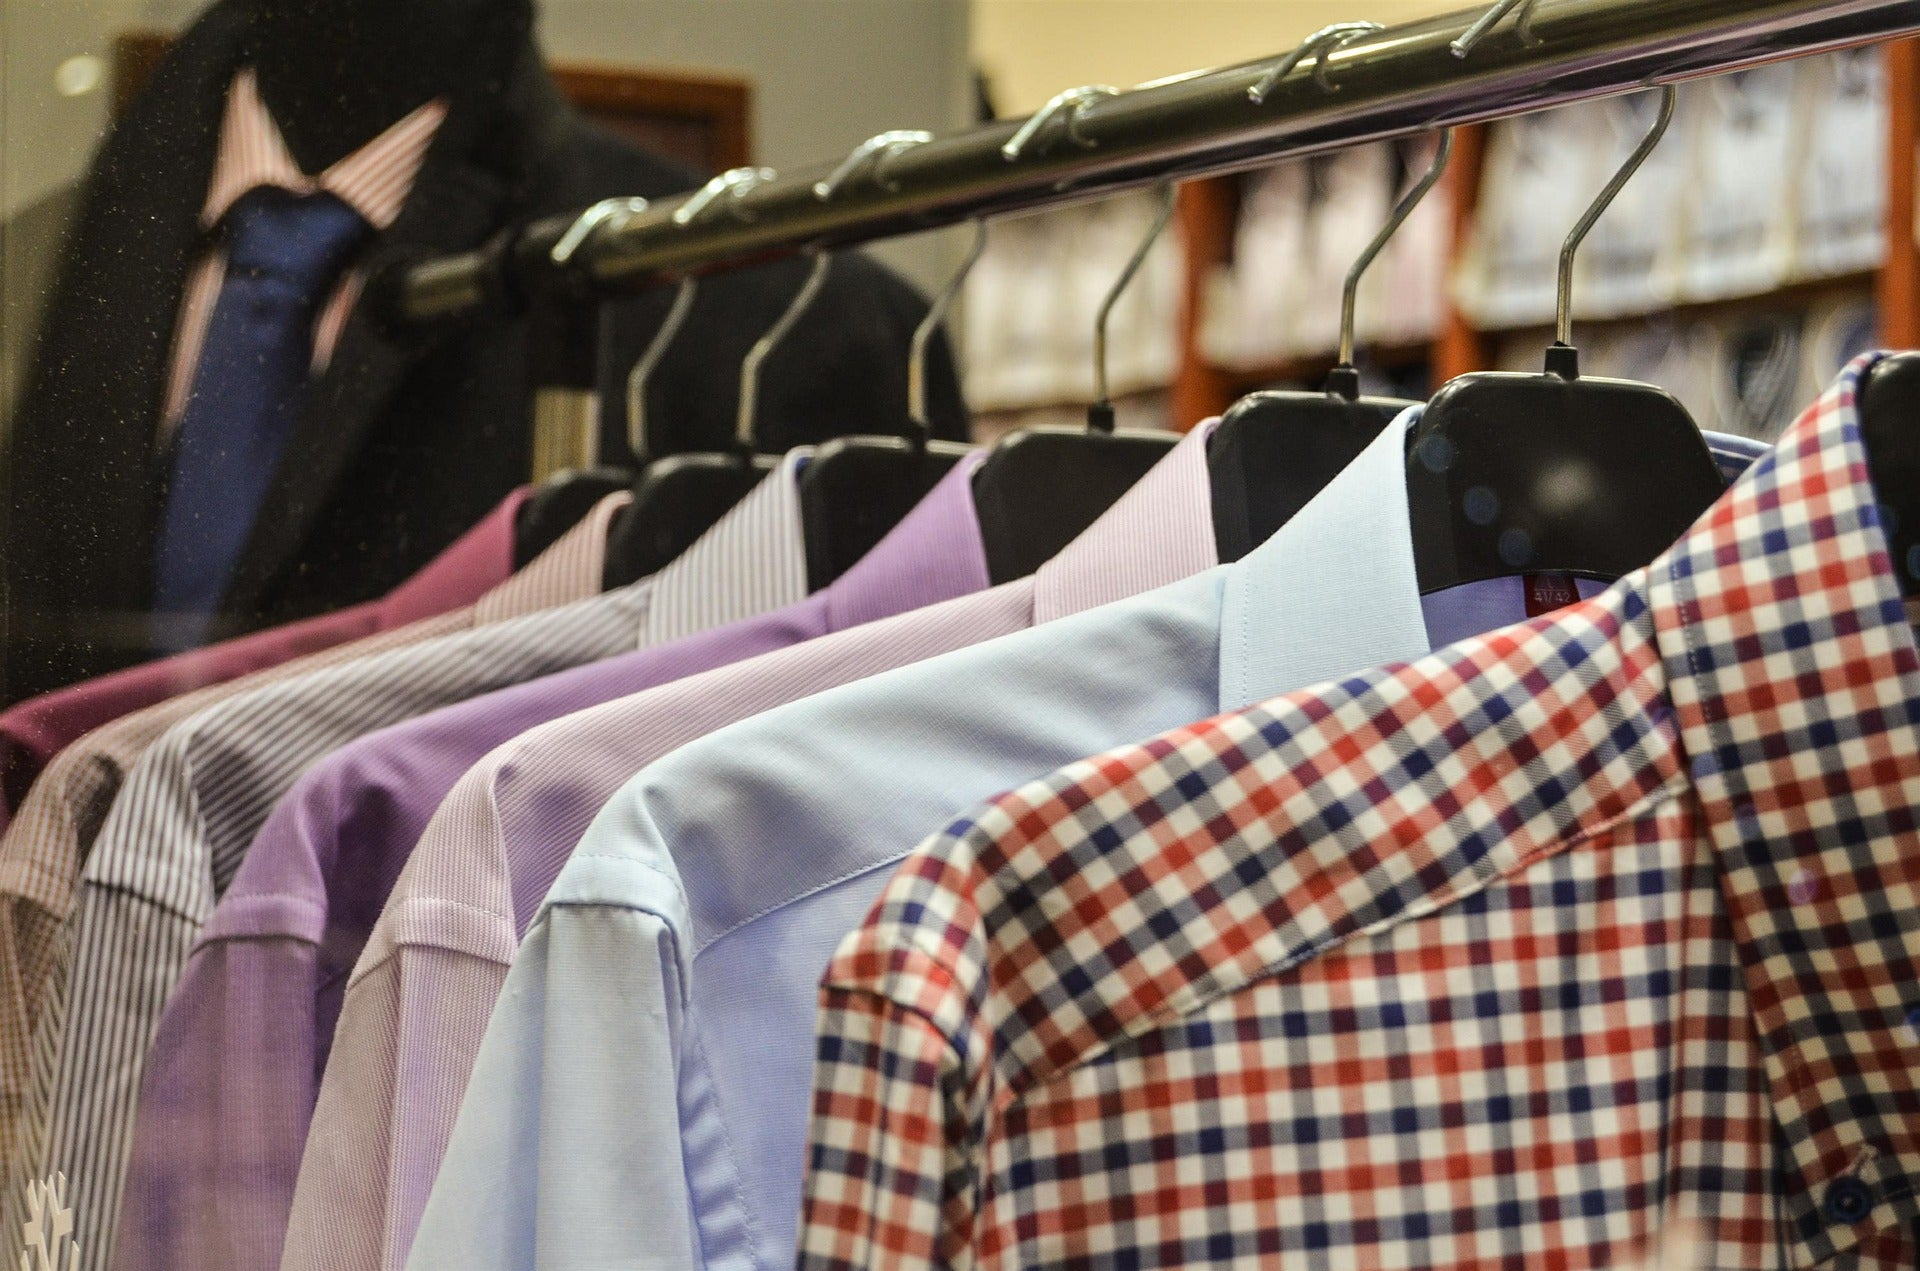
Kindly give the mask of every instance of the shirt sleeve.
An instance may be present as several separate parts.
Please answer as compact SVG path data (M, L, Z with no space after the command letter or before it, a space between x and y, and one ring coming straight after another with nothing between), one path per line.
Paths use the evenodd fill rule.
M481 1049L442 1170L431 1191L407 1265L408 1271L477 1271L612 1266L687 1271L701 1266L682 1155L676 1060L682 1020L682 987L674 932L668 922L646 911L612 906L562 905L548 909L518 953Z
M802 1271L855 1271L878 1266L901 1268L959 1265L970 1236L976 1189L968 1144L973 1140L963 1062L945 1034L926 1016L871 992L830 986L823 989L799 1255Z
M28 1176L66 1175L75 1228L91 1237L82 1246L92 1267L108 1267L117 1232L120 1196L130 1153L133 1112L138 1100L140 1071L161 1010L184 965L200 925L146 899L115 888L87 886L80 901L64 1020L44 1133L45 1159Z
M395 1271L400 1267L451 1133L490 1012L508 971L504 961L424 942L398 946L349 986L322 1081L294 1192L280 1271Z
M270 1267L277 1263L285 1235L285 1222L314 1094L315 1056L312 995L298 990L312 983L316 947L303 939L218 940L198 948L164 1012L143 1072L113 1267L136 1271L219 1266Z

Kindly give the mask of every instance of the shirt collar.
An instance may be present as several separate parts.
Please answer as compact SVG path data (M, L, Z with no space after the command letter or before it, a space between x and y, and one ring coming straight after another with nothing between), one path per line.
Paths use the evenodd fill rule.
M1232 709L1370 667L1410 661L1430 651L1416 570L1404 473L1407 436L1423 413L1417 405L1401 413L1374 441L1276 533L1228 569L1222 614L1221 709Z
M381 629L392 629L446 612L460 602L449 598L483 596L488 588L475 580L505 580L513 573L515 529L520 512L533 490L523 486L509 494L492 512L378 602Z
M1408 409L1279 532L1229 569L1222 617L1221 709L1230 709L1365 668L1412 660L1430 651L1416 574L1403 472L1406 437L1422 418L1422 406ZM1040 623L1126 598L1205 572L1218 564L1207 453L1218 418L1197 425L1104 515L1035 574L1034 621ZM1767 447L1747 438L1707 433L1708 446L1730 482L1744 471ZM1337 621L1338 639L1329 639L1330 620Z
M824 595L831 630L841 630L987 589L991 586L984 544L972 492L973 478L986 453L976 450L962 457L934 488L871 550L828 587Z
M1407 408L1283 528L1229 569L1223 613L1221 659L1221 710L1229 710L1364 669L1413 661L1431 650L1419 587L1404 474L1407 439L1423 417L1423 405ZM1729 483L1739 478L1768 448L1752 439L1706 432L1710 452Z
M653 576L653 592L641 634L641 647L662 644L780 609L807 597L807 572L798 486L799 474L814 451L806 446L789 451L774 470L691 547Z
M427 102L356 151L313 178L303 173L286 145L283 136L259 94L254 71L249 67L237 73L229 90L212 180L200 215L203 229L216 227L239 198L253 189L272 185L300 196L326 190L357 211L378 232L393 224L412 189L429 148L448 112L445 100Z
M474 625L483 625L538 612L594 596L602 590L608 532L613 517L632 501L631 492L622 491L603 498L583 519L531 563L482 597L474 606Z
M1206 446L1219 421L1211 418L1195 427L1089 528L1035 573L1034 622L1043 623L1142 593L1200 573L1219 563L1211 511L1211 489Z

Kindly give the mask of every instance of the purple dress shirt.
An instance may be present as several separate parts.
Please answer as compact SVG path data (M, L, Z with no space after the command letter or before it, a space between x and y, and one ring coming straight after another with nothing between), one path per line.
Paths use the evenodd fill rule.
M514 523L530 489L515 491L487 517L386 597L130 668L21 702L0 714L0 833L4 831L44 767L66 746L92 730L164 700L214 684L224 683L307 655L469 605L513 573Z
M962 463L870 554L825 590L772 614L520 685L375 733L338 751L300 780L267 821L190 955L185 975L169 999L143 1074L132 1160L123 1194L118 1265L268 1271L277 1266L304 1142L348 977L397 878L442 799L469 768L502 742L563 715L826 634L985 589L990 582L969 486L978 455Z

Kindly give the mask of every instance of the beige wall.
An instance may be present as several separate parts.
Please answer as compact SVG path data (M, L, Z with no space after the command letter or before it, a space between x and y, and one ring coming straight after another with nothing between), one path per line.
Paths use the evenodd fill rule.
M973 0L975 59L991 79L997 107L1006 115L1029 113L1057 91L1080 84L1107 83L1122 87L1199 68L1242 62L1280 53L1314 30L1333 22L1366 19L1391 25L1473 6L1472 0Z

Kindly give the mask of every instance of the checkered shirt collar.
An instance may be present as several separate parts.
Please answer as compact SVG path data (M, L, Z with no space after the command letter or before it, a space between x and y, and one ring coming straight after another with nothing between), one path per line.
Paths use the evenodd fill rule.
M991 1065L993 1079L971 1082L973 1133L1026 1090L1237 989L1345 943L1453 905L1544 856L1641 817L1680 818L1687 833L1710 836L1744 961L1786 1149L1802 1180L1785 1201L1809 1253L1822 1258L1857 1241L1865 1225L1824 1223L1819 1206L1833 1179L1851 1173L1889 1202L1907 1200L1920 1173L1920 914L1920 668L1878 521L1855 406L1863 358L1660 560L1582 605L1442 650L1418 662L1303 691L1078 764L999 798L906 860L863 930L837 954L827 982L926 1006L969 1065ZM970 1010L934 988L953 981L972 986Z

